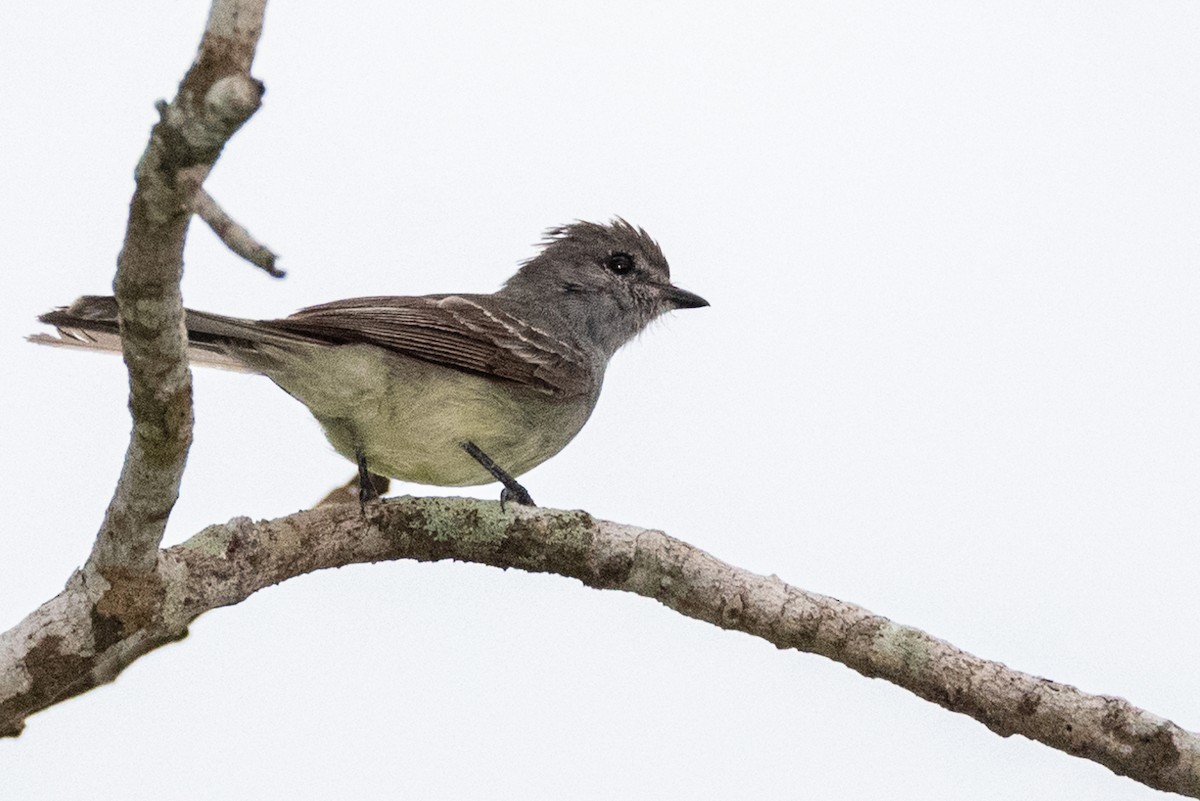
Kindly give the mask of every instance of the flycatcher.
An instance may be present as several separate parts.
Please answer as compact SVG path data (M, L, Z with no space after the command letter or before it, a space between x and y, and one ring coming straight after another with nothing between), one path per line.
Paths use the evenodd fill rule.
M609 224L579 222L549 230L541 250L495 293L365 297L312 306L280 320L248 320L189 310L185 314L192 363L263 374L310 409L336 451L359 465L362 502L375 498L370 473L427 485L464 486L500 481L506 488L501 498L532 504L532 500L515 478L555 455L580 431L597 403L607 363L617 350L664 312L709 305L703 298L672 285L662 249L645 231L619 218ZM120 351L116 300L111 297L88 296L38 318L57 327L59 336L35 335L33 342L102 351Z

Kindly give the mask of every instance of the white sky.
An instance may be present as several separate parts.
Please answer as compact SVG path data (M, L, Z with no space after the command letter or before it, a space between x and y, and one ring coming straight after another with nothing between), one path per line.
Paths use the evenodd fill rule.
M1200 567L1200 4L1193 2L805 2L716 7L615 3L272 3L254 72L269 85L264 108L230 144L207 186L225 207L282 256L290 277L277 283L236 260L198 225L188 245L184 297L194 307L263 318L340 296L495 290L550 225L622 214L659 238L679 283L713 302L660 324L616 357L593 421L564 453L524 477L538 502L665 530L735 564L851 601L1011 666L1128 700L1199 731ZM0 742L3 797L57 800L86 788L97 798L727 799L769 797L860 799L1141 799L1161 796L1098 766L986 728L830 662L684 619L645 599L584 589L574 581L463 565L394 563L308 575L198 620L187 640L144 657L115 683L33 717L21 739ZM0 537L0 627L8 627L57 592L86 554L114 484L128 435L125 376L119 360L37 349L22 342L41 311L108 288L155 99L171 95L196 50L206 1L0 5L0 258L7 290L0 296L5 531ZM204 372L196 374L196 438L168 541L239 514L269 519L309 505L352 474L301 407L264 379Z

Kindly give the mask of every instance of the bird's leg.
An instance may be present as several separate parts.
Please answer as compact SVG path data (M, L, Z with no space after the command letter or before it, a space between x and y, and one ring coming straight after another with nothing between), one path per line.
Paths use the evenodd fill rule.
M358 470L360 507L365 508L367 504L379 500L379 491L373 474L369 470L364 450L359 446L355 451Z
M331 491L320 501L313 508L346 503L358 497L360 484L357 469L355 474L345 483ZM380 497L388 492L390 485L390 478L372 473L373 482Z
M502 511L507 501L512 501L521 505L532 506L537 506L526 489L510 475L496 464L490 457L471 441L461 442L461 447L498 481L503 485L500 501Z

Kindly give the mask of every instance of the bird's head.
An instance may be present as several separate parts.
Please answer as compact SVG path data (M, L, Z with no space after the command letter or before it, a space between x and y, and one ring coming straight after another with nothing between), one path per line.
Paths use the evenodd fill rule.
M585 330L576 331L604 349L609 355L663 313L677 309L709 306L705 299L671 284L668 264L659 246L644 229L634 226L618 217L612 223L604 224L580 221L549 230L540 253L523 264L520 270L506 284L501 294L542 304Z

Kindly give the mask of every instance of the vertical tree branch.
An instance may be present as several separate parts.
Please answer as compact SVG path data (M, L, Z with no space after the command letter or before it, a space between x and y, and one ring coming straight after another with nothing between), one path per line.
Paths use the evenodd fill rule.
M214 0L197 56L170 104L159 102L160 117L136 170L136 185L114 284L124 355L130 378L130 405L133 427L122 472L89 558L58 595L0 640L0 719L0 735L17 735L27 714L113 678L125 657L186 634L186 625L163 614L169 580L159 568L159 545L177 495L192 432L191 376L187 364L180 285L184 244L194 197L228 140L259 106L264 87L248 73L261 32L266 0Z
M121 475L86 568L97 571L109 582L153 571L166 522L177 497L192 432L191 376L187 364L180 285L183 250L194 197L227 141L260 105L263 86L248 74L261 31L265 0L214 0L196 60L183 79L174 102L159 105L160 116L136 171L136 187L114 284L119 309L124 356L130 375L130 408L134 426Z

